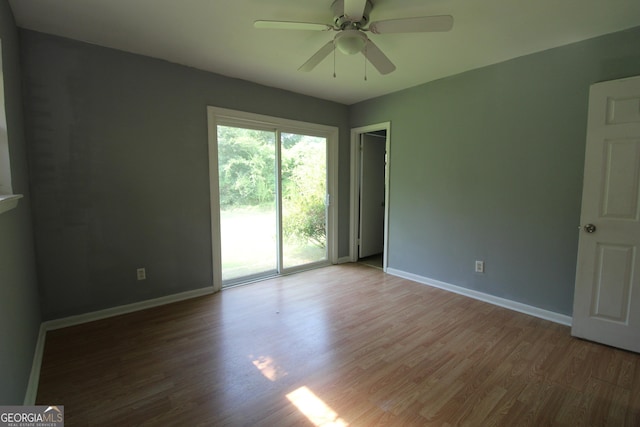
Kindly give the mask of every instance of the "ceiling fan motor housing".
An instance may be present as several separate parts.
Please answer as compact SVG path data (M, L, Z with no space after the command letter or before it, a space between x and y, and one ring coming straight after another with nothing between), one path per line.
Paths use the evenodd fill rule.
M369 22L369 16L372 9L372 3L368 0L366 1L365 8L363 12L362 19L358 22L352 22L344 13L344 0L335 0L331 7L334 15L334 23L336 27L342 30L349 29L360 29L365 27Z
M335 36L334 41L335 46L343 53L349 55L353 55L362 51L368 40L366 35L362 32L356 29L347 29L340 32Z

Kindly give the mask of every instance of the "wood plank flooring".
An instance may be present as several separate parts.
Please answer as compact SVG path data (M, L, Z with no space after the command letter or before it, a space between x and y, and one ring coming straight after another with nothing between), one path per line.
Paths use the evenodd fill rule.
M157 426L325 426L640 426L640 355L572 338L569 328L396 277L363 265L349 264L320 269L235 288L212 295L47 333L37 403L65 405L66 426Z

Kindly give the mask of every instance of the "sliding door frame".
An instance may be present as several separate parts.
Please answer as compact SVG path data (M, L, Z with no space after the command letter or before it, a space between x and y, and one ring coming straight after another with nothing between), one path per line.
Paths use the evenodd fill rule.
M218 155L217 126L220 125L274 130L278 145L281 133L292 133L326 138L327 152L327 263L337 264L338 196L338 127L310 123L227 109L207 105L209 171L211 219L212 257L213 283L214 292L222 289L222 265L221 242ZM284 274L310 268L317 265L317 263L305 266L290 268L285 271L280 270L278 274ZM279 270L282 262L282 247L278 245ZM278 214L279 227L278 232L281 240L281 218ZM277 159L278 171L280 168L280 160L278 154ZM278 203L282 202L278 195ZM279 195L282 188L278 188Z

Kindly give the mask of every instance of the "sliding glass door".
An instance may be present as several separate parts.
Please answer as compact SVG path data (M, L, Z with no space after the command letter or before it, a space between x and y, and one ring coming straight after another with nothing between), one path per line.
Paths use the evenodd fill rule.
M329 228L329 137L314 129L289 129L285 126L266 126L261 122L215 117L215 148L217 156L217 189L219 217L219 256L222 287L258 279L329 262L330 235Z
M276 132L224 126L218 126L218 161L220 209L220 230L222 265L222 281L226 283L274 273L278 270L277 252L273 249L277 246L276 159Z
M327 260L327 211L326 206L327 192L326 179L327 173L326 148L326 138L286 133L281 133L281 181L282 195L281 199L282 207L283 252L282 257L283 268L290 268Z

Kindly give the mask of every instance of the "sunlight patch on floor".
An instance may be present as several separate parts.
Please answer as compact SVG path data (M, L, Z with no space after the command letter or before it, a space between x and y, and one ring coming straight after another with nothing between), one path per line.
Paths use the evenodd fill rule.
M268 356L261 356L252 361L253 365L268 379L274 382L279 379L287 375L287 372L280 368L272 358Z
M287 397L316 427L345 427L349 424L340 418L337 413L305 386L303 386L288 394Z

